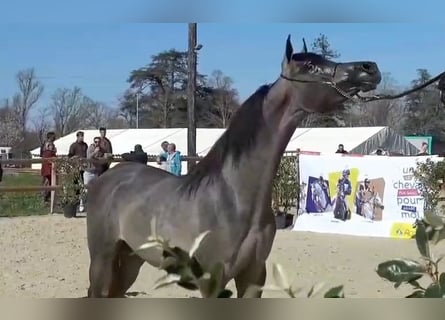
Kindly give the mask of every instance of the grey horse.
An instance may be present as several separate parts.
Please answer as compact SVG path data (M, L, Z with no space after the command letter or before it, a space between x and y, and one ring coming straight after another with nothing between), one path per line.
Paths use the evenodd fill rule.
M162 256L162 250L153 248L131 254L144 243L153 231L150 226L152 218L156 218L156 232L174 246L189 250L195 238L204 231L210 232L204 239L196 254L198 260L206 269L221 261L224 265L222 288L234 278L238 297L261 297L261 291L247 290L250 285L264 286L266 275L266 261L270 253L276 232L276 226L271 206L272 183L285 148L300 121L309 112L328 112L336 110L348 99L362 92L374 90L381 81L381 74L376 63L367 61L336 63L304 49L295 54L289 36L287 39L279 77L273 84L262 86L245 101L232 118L228 127L204 158L186 175L178 177L157 168L135 163L121 163L109 170L91 184L88 193L87 235L90 258L88 297L123 297L135 281L142 265L146 262L155 267L159 266Z

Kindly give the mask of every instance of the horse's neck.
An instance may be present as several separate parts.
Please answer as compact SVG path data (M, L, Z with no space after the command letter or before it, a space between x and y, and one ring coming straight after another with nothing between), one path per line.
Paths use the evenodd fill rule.
M269 212L271 201L273 181L276 175L279 163L287 145L295 130L297 121L293 121L283 120L288 105L291 101L280 88L273 85L270 91L264 102L263 109L265 120L265 126L258 133L255 144L247 154L242 155L239 162L235 164L230 157L225 163L222 170L224 179L233 190L236 195L237 206L251 213L255 213L259 215L257 221L264 221L263 211Z

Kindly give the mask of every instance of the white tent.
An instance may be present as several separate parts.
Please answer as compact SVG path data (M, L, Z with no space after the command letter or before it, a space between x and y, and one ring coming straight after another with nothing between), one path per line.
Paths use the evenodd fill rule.
M286 150L293 151L299 148L301 150L319 152L323 154L335 153L339 144L343 144L345 148L349 153L360 154L370 154L380 147L389 151L401 153L405 155L415 155L420 151L404 137L389 127L346 127L330 128L305 128L297 129L287 146Z
M369 154L378 147L383 147L390 151L402 152L407 155L416 154L419 150L403 137L387 127L354 127L350 128L301 128L296 130L285 151L294 151L298 149L306 151L314 151L324 153L334 153L340 143L344 144L346 150L353 153ZM187 155L187 128L167 128L165 129L107 129L107 136L111 141L114 154L121 154L133 150L135 144L141 144L145 152L150 155L157 155L160 151L160 144L164 141L174 142L183 155ZM201 157L205 155L226 129L219 129L197 128L197 152ZM59 155L67 155L70 146L76 139L76 133L74 132L56 140L55 144ZM83 130L85 143L89 144L93 142L94 137L99 135L98 130ZM39 156L39 147L31 151L34 158ZM34 164L32 168L39 169L41 164ZM187 171L186 165L183 165L183 174Z

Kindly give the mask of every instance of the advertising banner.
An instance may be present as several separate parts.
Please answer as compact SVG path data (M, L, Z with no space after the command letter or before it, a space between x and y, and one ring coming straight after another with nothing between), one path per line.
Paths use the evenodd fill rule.
M426 156L412 157L356 156L336 154L332 155L313 155L301 154L299 162L301 191L300 198L300 214L295 223L294 230L386 237L407 238L413 234L414 230L412 226L416 219L423 217L423 209L424 201L419 189L418 183L414 177L413 172L418 162L426 160ZM433 159L440 159L437 157L428 156Z

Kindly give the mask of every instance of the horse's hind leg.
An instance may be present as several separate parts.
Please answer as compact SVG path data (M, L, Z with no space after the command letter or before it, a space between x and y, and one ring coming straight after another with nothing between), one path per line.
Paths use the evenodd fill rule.
M237 298L261 298L262 294L262 290L248 290L251 285L262 287L264 286L266 278L266 266L265 262L260 264L253 264L247 268L241 273L235 277L235 283L237 290Z

